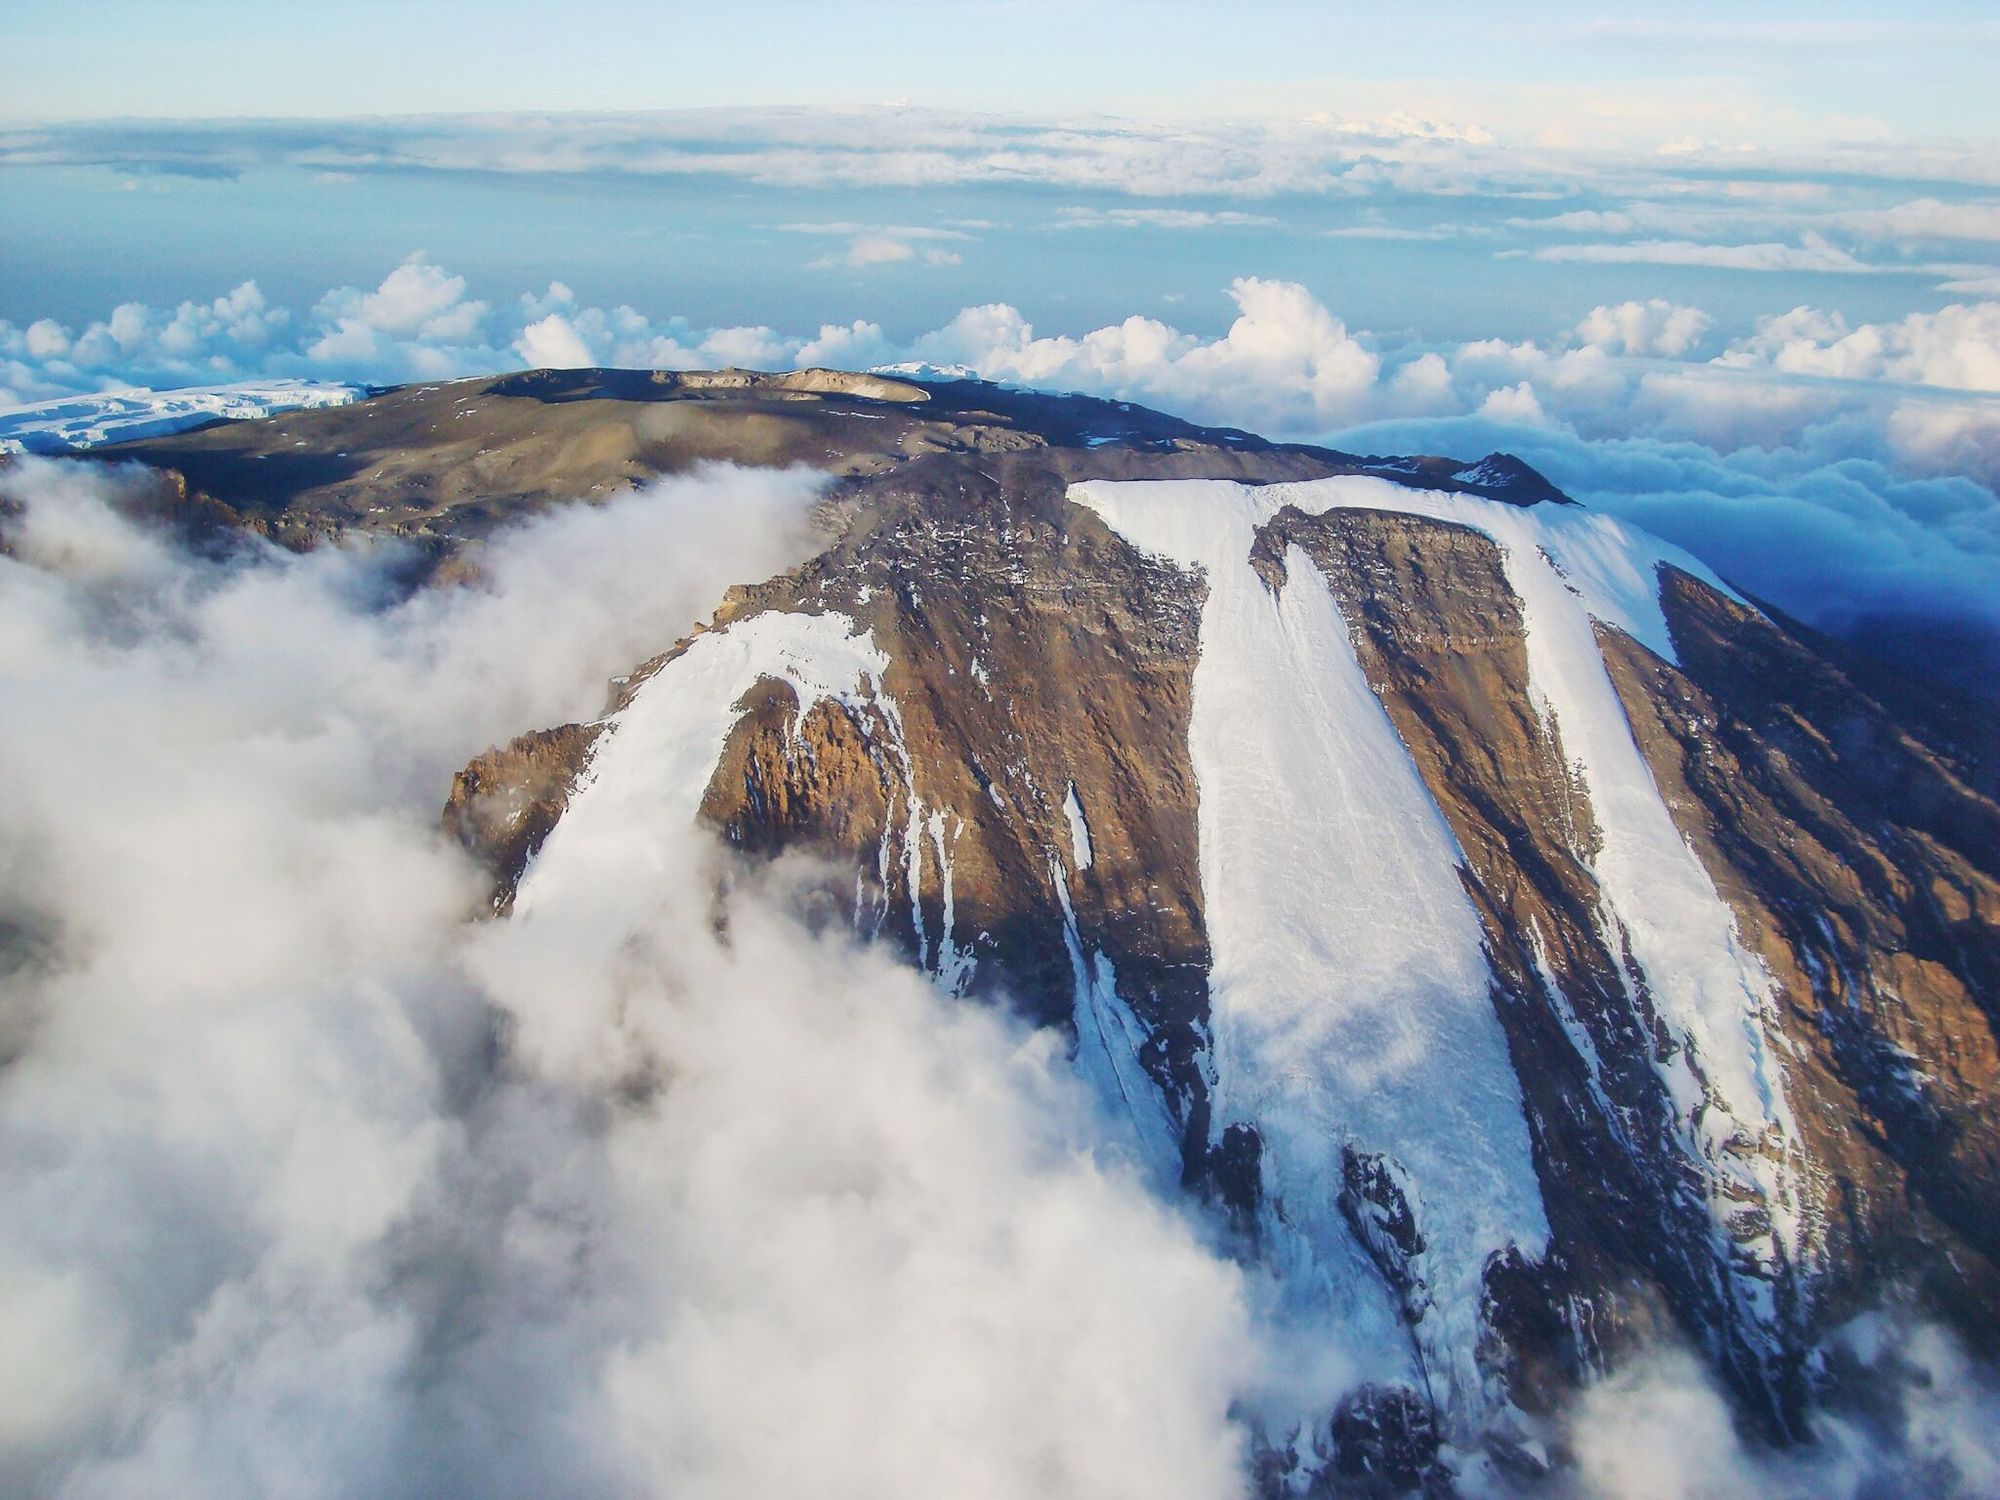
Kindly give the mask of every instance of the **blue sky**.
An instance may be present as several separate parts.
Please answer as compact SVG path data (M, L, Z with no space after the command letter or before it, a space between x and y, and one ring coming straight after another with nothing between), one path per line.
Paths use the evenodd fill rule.
M99 0L89 5L12 0L0 21L0 111L13 120L145 115L333 115L451 110L636 109L907 101L924 107L1041 112L1097 109L1150 116L1364 113L1391 108L1476 116L1511 142L1566 130L1582 142L1699 133L1764 145L1825 137L1897 138L1993 134L2000 23L1991 5L1964 0L1917 0L1894 6L1833 1L1621 6L1560 0L1524 7L1442 0L1398 6L1241 0L1225 7L1171 0L853 0L839 5L773 0L753 8L584 0L554 6L511 0L352 0L347 5L261 8L203 0Z

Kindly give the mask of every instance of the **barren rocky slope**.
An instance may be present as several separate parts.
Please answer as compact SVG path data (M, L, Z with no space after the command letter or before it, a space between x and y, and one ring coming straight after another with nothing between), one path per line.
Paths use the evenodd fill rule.
M1300 1322L1336 1340L1385 1333L1383 1359L1306 1423L1264 1431L1263 1481L1274 1490L1443 1488L1472 1461L1534 1472L1548 1420L1583 1382L1665 1327L1700 1349L1771 1441L1805 1438L1830 1377L1817 1351L1830 1328L1881 1299L1911 1299L1983 1336L1999 1325L2000 819L1981 717L1922 707L1663 546L1579 510L1514 461L1371 460L1207 430L1111 403L867 377L541 373L435 387L112 450L163 469L176 514L302 543L356 529L415 537L441 559L515 514L715 458L827 468L826 549L792 574L734 589L707 626L622 678L597 723L532 727L461 774L444 819L493 871L496 911L531 902L539 865L557 858L566 811L599 792L594 757L618 734L689 735L697 665L727 646L740 655L700 813L750 858L806 848L827 860L826 902L958 993L999 999L1063 1029L1134 1154L1211 1204L1244 1253L1287 1268Z

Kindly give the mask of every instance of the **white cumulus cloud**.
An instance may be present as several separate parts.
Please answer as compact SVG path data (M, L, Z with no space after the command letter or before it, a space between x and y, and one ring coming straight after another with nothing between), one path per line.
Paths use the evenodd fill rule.
M512 347L526 365L535 368L582 368L594 364L592 352L569 321L561 313L551 312L524 327Z
M1679 357L1691 352L1712 326L1713 320L1703 310L1657 298L1597 306L1577 325L1573 335L1581 343L1625 354Z
M1932 313L1915 313L1895 322L1851 325L1841 314L1803 306L1759 322L1755 335L1733 342L1720 361L1739 368L1766 367L1784 372L1845 379L1883 380L1975 391L2000 391L2000 300L1951 305Z
M898 338L864 318L796 332L755 324L710 328L621 306L587 306L563 282L490 309L455 277L415 256L370 290L337 289L304 318L267 304L253 284L164 312L128 302L72 339L62 327L0 325L0 400L34 401L118 385L209 386L250 378L313 376L361 382L431 379L533 365L674 368L921 365L966 369L1002 382L1137 400L1198 420L1250 428L1277 438L1327 438L1359 423L1478 417L1486 436L1425 441L1523 447L1547 437L1700 445L1711 470L1701 483L1759 490L1782 469L1785 502L1838 510L1838 489L1802 485L1842 461L1878 495L1915 482L1958 481L1983 502L1950 507L1950 520L1905 518L1923 533L1871 554L1838 530L1801 532L1825 547L1734 549L1731 528L1673 538L1818 624L1859 620L1855 601L1881 602L1888 583L1911 588L1922 609L1971 618L1981 634L2000 628L1976 597L2000 592L1990 532L1968 518L1989 513L2000 472L2000 301L1967 302L1885 323L1856 323L1829 309L1795 308L1729 340L1714 360L1700 357L1720 333L1708 311L1662 298L1598 305L1553 339L1429 344L1353 331L1305 285L1252 277L1230 284L1234 320L1208 335L1139 315L1076 332L1046 330L1009 303L970 306L931 331ZM965 230L888 225L915 253L949 246ZM791 225L792 231L838 241L875 230L855 222ZM360 311L370 306L415 332L379 330ZM1790 586L1809 576L1817 596Z

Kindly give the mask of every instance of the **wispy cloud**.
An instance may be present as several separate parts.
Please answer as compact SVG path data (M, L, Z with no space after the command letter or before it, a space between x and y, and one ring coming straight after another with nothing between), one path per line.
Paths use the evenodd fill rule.
M1796 245L1777 242L1722 244L1683 240L1651 240L1604 244L1566 244L1500 252L1504 256L1525 256L1548 263L1649 264L1764 272L1793 272L1940 276L1964 274L1962 266L1914 265L1865 261L1816 234L1806 234Z
M727 109L619 114L502 114L305 121L86 122L23 128L0 134L0 163L101 165L119 171L231 172L273 164L347 174L406 169L490 173L595 173L735 179L769 186L921 187L1024 184L1152 198L1268 198L1288 194L1350 196L1390 185L1406 192L1573 195L1580 180L1661 165L1654 148L1680 135L1664 106L1637 136L1616 148L1603 138L1504 144L1486 130L1396 112L1365 118L1324 115L1250 122L994 116L925 109ZM1750 151L1696 143L1685 165L1705 172L1721 161L1780 176L1832 172L2000 183L2000 170L1986 144L1846 142ZM1601 122L1614 101L1597 100L1576 107Z
M848 241L843 251L808 262L809 268L820 269L835 267L859 269L917 261L933 266L960 265L962 253L947 246L953 243L969 243L976 237L959 229L930 226L870 225L847 222L818 223L794 222L777 226L782 232L843 238Z
M1136 208L1076 206L1064 209L1055 227L1063 229L1126 228L1149 228L1173 230L1193 230L1224 227L1271 227L1282 222L1273 216L1230 210L1208 210L1153 207Z
M1534 27L1542 34L1628 46L1706 52L1712 49L1850 50L1889 47L2000 49L2000 22L1954 23L1916 20L1850 21L1824 19L1718 22L1678 17L1672 20L1629 17L1598 19L1574 25Z
M1241 1468L1245 1434L1230 1409L1256 1358L1243 1277L1109 1150L1058 1038L944 997L894 957L799 922L785 872L730 874L717 841L664 817L601 847L623 876L529 923L480 924L478 875L436 830L452 771L495 739L597 712L603 679L675 640L735 582L763 579L813 550L814 475L716 468L503 532L481 556L479 586L406 593L393 549L292 555L253 543L227 559L192 554L119 514L145 476L99 466L19 461L0 472L1 769L39 794L0 803L0 953L7 965L0 1104L0 1313L0 1487L13 1494L268 1496L777 1495L809 1473L819 1493L899 1499L981 1491L1201 1499L1228 1491Z
M1372 223L1338 227L1322 231L1324 237L1372 240L1421 242L1437 242L1457 237L1465 231L1455 227L1415 228Z

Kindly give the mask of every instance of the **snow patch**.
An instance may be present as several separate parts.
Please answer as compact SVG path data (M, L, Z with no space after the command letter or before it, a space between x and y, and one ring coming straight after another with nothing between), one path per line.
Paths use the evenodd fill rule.
M1067 787L1063 808L1070 830L1073 859L1078 872L1088 869L1093 865L1093 851L1089 826L1075 785L1072 781Z
M1128 1148L1148 1169L1158 1190L1169 1191L1179 1182L1181 1163L1176 1130L1163 1096L1139 1059L1149 1033L1117 991L1115 967L1101 951L1087 951L1082 941L1065 871L1058 857L1049 856L1049 876L1062 913L1065 945L1072 969L1075 996L1073 1014L1077 1037L1074 1064L1080 1076L1090 1085L1111 1120L1129 1129Z

